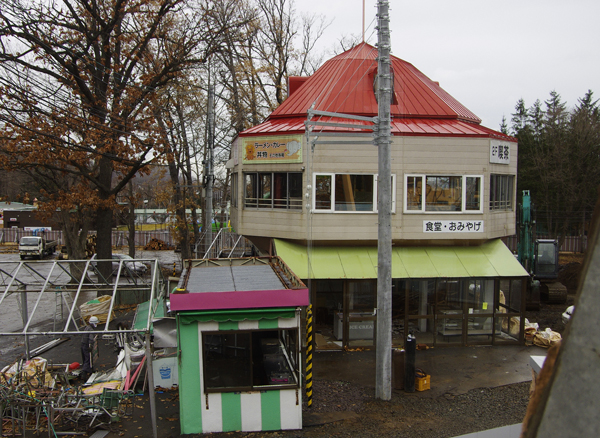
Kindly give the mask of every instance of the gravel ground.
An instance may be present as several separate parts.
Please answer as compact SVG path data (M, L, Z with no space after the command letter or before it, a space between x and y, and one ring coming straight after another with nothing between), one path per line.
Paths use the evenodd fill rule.
M375 437L447 438L498 427L520 423L525 414L529 398L529 382L493 388L476 389L462 395L454 396L447 394L435 398L429 397L422 393L407 394L401 391L394 391L390 402L375 399L373 388L357 387L346 382L334 381L315 381L313 386L315 395L312 408L304 408L304 414L313 413L314 417L322 417L324 424L304 427L302 431L290 431L263 433L242 433L238 432L210 434L207 436L222 437Z
M479 388L460 395L443 394L435 396L429 391L409 394L402 391L394 391L390 401L382 401L375 398L374 388L358 386L345 381L315 380L313 384L314 392L313 407L304 407L304 429L295 431L244 433L238 432L198 435L216 437L363 437L367 438L374 437L441 438L452 437L498 427L519 423L523 420L529 399L529 382L490 388ZM528 312L526 316L531 322L538 322L542 330L547 327L562 333L565 328L560 319L565 307L573 303L574 295L570 295L566 305L542 304L540 311ZM177 403L169 403L174 411L170 414L173 418L173 434L168 437L179 436L175 433L178 416ZM133 436L129 432L119 436Z
M435 397L428 396L428 392L408 394L402 391L394 391L390 402L376 400L373 388L362 387L341 381L315 380L313 384L313 405L310 409L304 406L305 422L303 430L265 433L242 433L238 432L214 434L208 436L237 438L246 437L266 438L275 437L360 437L449 438L494 428L521 423L524 417L529 399L530 382L521 383L491 388L479 388L457 396L446 394ZM539 311L527 312L526 317L532 322L537 322L542 330L548 327L562 334L565 327L561 320L561 315L568 305L573 305L575 289L571 290L566 304L552 304L542 303ZM307 426L306 416L310 416L313 426Z
M440 438L451 437L482 430L521 422L527 407L529 396L529 383L525 383L490 389L477 389L455 397L446 394L437 398L424 397L420 394L408 394L401 392L395 392L390 402L377 400L367 391L334 382L318 382L320 386L338 387L344 396L344 405L336 405L336 400L331 400L335 409L345 409L359 414L356 418L338 423L332 423L318 427L305 429L301 434L280 435L288 436L324 437L329 436L352 437L360 436L365 437L390 436ZM332 391L327 396L331 398Z

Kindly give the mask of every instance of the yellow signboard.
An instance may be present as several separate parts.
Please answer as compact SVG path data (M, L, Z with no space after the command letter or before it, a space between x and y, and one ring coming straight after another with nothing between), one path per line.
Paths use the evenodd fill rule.
M249 137L242 139L242 161L246 164L269 163L273 162L282 163L302 163L302 135L275 135L273 136Z

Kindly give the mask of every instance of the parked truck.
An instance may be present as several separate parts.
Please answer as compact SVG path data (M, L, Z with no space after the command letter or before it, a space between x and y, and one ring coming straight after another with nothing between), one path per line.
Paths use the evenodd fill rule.
M43 237L39 236L26 236L21 238L19 245L19 252L21 260L23 260L28 257L42 259L44 256L53 254L57 247L57 242L53 240L47 240Z

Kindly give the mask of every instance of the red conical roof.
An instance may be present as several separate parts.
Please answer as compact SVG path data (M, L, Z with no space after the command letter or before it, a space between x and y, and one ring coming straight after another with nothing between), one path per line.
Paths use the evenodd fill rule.
M241 133L240 136L282 133L303 132L308 109L371 117L378 115L378 107L373 86L377 71L377 49L366 43L361 43L353 48L327 61L294 92L262 123ZM411 64L391 55L391 63L394 75L394 90L391 109L393 135L446 135L498 137L514 140L510 137L480 125L481 119L469 110ZM351 123L365 124L353 120ZM345 129L331 128L336 131Z
M378 114L378 106L375 97L373 85L377 72L377 49L367 43L361 43L353 48L327 61L294 93L273 112L270 117L286 117L300 115L306 116L307 110L315 103L314 109L355 115L374 116ZM481 120L412 65L398 58L391 56L391 61L394 74L394 95L391 111L392 117L454 118L477 123Z

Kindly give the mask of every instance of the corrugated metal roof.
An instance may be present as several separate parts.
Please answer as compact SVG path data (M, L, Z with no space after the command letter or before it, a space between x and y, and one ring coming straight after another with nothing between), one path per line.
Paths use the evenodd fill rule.
M278 257L256 258L188 260L182 285L185 293L174 293L170 295L171 311L178 311L263 308L304 306L309 304L308 289L283 263Z
M491 137L516 142L516 139L478 124L455 119L411 118L393 118L391 126L392 135L413 136L460 136ZM272 134L278 134L304 133L306 115L301 117L268 119L264 123L248 129L239 135L246 136ZM318 127L314 131L331 132L348 132L350 129L326 127L322 129ZM351 123L364 126L371 124L354 120L336 119L339 123ZM329 118L321 118L320 121L327 121Z
M270 265L251 265L249 266L232 266L191 269L188 281L186 287L190 292L196 293L211 292L234 291L275 290L285 289L285 287Z
M365 43L363 43L327 61L294 93L271 114L271 118L305 114L314 102L316 110L361 115L377 115L378 107L374 92L373 85L377 72L377 49ZM430 117L457 118L479 123L481 120L411 64L393 56L391 60L394 73L394 84L395 98L391 108L392 117Z
M455 278L478 277L483 278L506 277L525 277L529 275L500 239L493 239L479 246L465 247L454 246L446 247L394 247L392 251L392 268L393 278ZM313 246L308 254L306 247L288 241L276 239L274 241L277 253L300 278L308 278L308 267L311 267L311 279L340 279L377 278L377 249L373 247ZM310 254L311 261L309 265L307 255Z
M327 61L276 109L263 123L242 132L240 136L303 132L308 109L312 107L317 110L372 117L377 115L378 108L373 85L377 72L377 49L369 44L361 43L355 47ZM394 98L391 107L393 135L470 136L492 137L516 141L513 137L505 135L480 125L481 120L474 114L411 64L392 55L391 60L394 76Z

